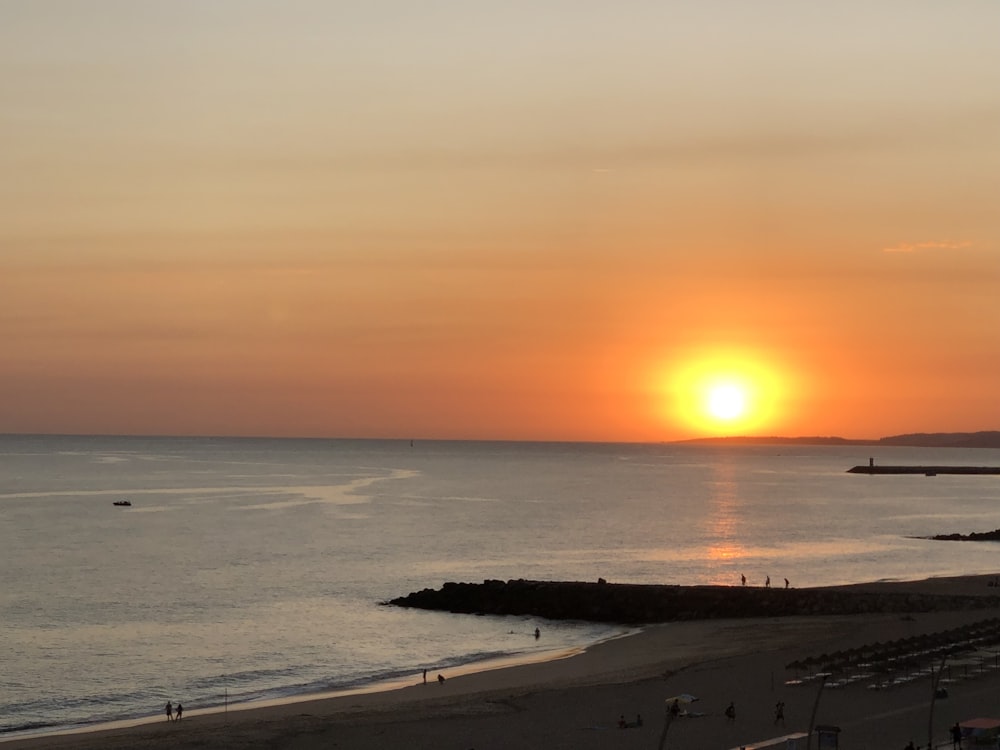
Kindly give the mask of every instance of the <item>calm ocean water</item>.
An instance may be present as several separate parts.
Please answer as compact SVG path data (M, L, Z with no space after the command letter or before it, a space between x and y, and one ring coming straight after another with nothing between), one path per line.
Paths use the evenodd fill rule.
M1000 451L798 446L710 447L663 445L502 443L0 436L0 736L158 714L166 700L182 701L187 710L345 689L393 680L416 681L424 668L445 674L495 658L537 656L615 636L623 629L595 625L409 611L380 605L385 599L448 581L520 578L687 584L737 584L741 574L759 586L766 576L801 586L999 571L1000 549L992 544L938 543L912 538L942 532L984 531L1000 527L998 477L854 476L844 471L874 454L880 463L1000 464ZM111 504L129 498L131 509Z

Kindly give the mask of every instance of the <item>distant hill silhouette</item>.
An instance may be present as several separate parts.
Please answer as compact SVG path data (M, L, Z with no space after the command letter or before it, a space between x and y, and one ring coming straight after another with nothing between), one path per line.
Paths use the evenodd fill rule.
M1000 431L983 431L971 433L918 433L893 436L880 439L879 443L885 445L925 447L993 448L1000 447Z
M832 436L812 436L792 437L770 436L740 436L699 438L673 442L687 444L718 445L758 445L779 444L816 445L846 445L931 447L980 448L1000 448L1000 431L982 431L970 433L921 433L905 434L872 439L855 439Z
M729 436L725 437L718 437L696 438L672 442L683 444L721 445L759 445L782 444L824 445L876 445L881 442L877 440L851 439L834 436L808 436L793 437L771 436Z

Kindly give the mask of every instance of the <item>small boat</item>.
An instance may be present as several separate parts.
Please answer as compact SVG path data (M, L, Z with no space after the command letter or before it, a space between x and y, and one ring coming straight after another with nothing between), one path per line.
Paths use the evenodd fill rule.
M119 500L113 502L113 506L131 507L132 503L128 500Z

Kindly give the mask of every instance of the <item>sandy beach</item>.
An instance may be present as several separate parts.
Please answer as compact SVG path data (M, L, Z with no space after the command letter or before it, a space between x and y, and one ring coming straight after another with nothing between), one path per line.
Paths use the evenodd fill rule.
M580 654L551 661L450 677L440 685L432 674L425 686L417 673L413 685L396 690L205 714L188 705L183 722L160 721L117 729L19 739L2 743L5 750L152 748L276 748L292 750L409 748L413 750L452 748L463 750L657 748L665 725L665 698L685 692L699 699L686 707L692 715L671 721L664 747L691 750L728 750L807 730L814 702L820 697L815 724L839 726L840 747L854 750L903 749L909 740L926 749L930 722L931 676L919 675L901 685L872 689L872 678L820 690L821 678L785 668L791 662L860 646L946 630L1000 616L1000 609L949 612L696 621L652 626L635 635L599 644ZM948 695L935 701L932 732L935 745L950 746L949 726L976 717L1000 717L1000 672L993 658L971 668L954 657L944 673ZM994 595L990 575L909 582L864 584L850 588ZM774 708L778 701L785 703L785 723L775 723ZM723 715L730 701L737 707L735 721ZM629 727L618 726L623 715Z

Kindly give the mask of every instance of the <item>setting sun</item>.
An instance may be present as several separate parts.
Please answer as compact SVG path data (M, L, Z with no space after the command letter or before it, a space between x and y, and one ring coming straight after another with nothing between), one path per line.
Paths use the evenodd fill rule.
M667 406L671 421L680 421L701 434L750 434L772 425L778 418L780 396L787 390L787 386L779 383L780 379L775 369L765 363L762 357L753 353L731 351L720 353L701 353L693 355L675 370L671 377L671 394Z
M732 420L741 416L745 411L747 404L745 390L739 385L726 383L713 386L708 393L707 408L709 413L721 420Z
M753 421L760 406L758 388L752 378L740 373L725 372L717 375L710 375L695 386L692 405L696 413L700 415L699 420L703 425L713 423L718 426L727 426L744 427L745 423Z

